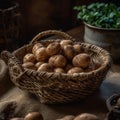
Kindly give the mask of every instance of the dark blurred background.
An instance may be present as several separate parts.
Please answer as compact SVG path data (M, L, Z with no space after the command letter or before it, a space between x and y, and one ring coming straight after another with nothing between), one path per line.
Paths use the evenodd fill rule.
M22 46L22 45L27 43L38 33L44 30L52 29L56 29L64 31L66 31L79 25L80 25L80 23L76 18L76 11L73 11L73 6L78 5L89 4L93 2L111 2L112 1L111 0L74 0L14 0L19 3L19 10L21 14L20 23L20 31L18 39L18 46ZM120 4L120 0L112 0L113 3L114 1L116 4Z

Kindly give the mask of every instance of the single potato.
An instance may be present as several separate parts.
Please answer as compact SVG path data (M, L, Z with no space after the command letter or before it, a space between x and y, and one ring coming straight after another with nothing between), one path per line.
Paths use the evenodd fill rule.
M35 54L36 50L40 48L40 47L44 47L43 46L41 43L37 43L33 46L32 51L32 53Z
M80 73L85 71L81 68L79 67L74 67L70 69L69 69L67 73L69 74Z
M64 117L56 120L74 120L75 116L71 115L67 115Z
M52 66L48 63L44 63L41 65L40 66L37 70L38 71L44 71L49 72L53 72L53 70Z
M72 45L65 45L63 48L63 52L66 57L71 60L74 56L75 54L75 53L74 49Z
M45 62L37 62L35 65L36 68L39 68L40 66L41 65Z
M74 118L76 119L73 120L99 120L99 119L96 115L88 113L83 113L81 114Z
M25 62L27 63L24 63L21 65L25 68L35 70L37 69L34 64L35 63L29 62Z
M84 51L83 47L79 44L74 44L73 47L75 52L78 53L83 53Z
M41 113L37 112L30 112L32 113L28 113L25 117L24 120L43 120L43 117Z
M64 69L62 68L56 68L55 67L54 72L59 73L65 73Z
M23 63L30 62L35 63L36 60L33 54L31 53L26 54L23 58Z
M65 66L67 62L66 58L62 55L60 53L59 55L55 55L50 57L48 61L50 65L54 66L55 67L61 67L61 68Z
M45 62L48 58L48 53L47 55L46 48L44 47L40 47L42 48L37 49L35 53L35 58L36 56L37 61L41 62Z
M78 67L87 68L89 66L91 59L89 55L85 53L82 53L77 55L73 58L72 62L74 66Z
M69 45L73 45L73 41L71 40L62 40L60 43L61 47L64 48L64 46Z
M47 46L46 51L49 56L52 56L60 53L61 49L61 47L59 43L58 42L54 42L52 43L51 43Z

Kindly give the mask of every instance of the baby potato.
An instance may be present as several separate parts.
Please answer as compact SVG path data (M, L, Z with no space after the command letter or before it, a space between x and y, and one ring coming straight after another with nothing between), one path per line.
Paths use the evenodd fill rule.
M30 62L35 63L36 60L33 54L31 53L26 54L23 58L23 63Z
M88 113L83 113L74 118L74 120L99 120L99 119L96 115Z
M30 112L32 113L28 113L25 117L24 120L43 120L43 117L41 113L37 112Z
M74 44L73 46L74 50L76 53L80 53L84 52L84 51L83 47L79 44Z
M69 69L67 73L69 74L80 73L85 71L81 68L79 67L74 67L70 69Z
M64 55L69 59L72 59L74 57L75 53L74 49L72 45L65 45L63 48Z
M37 70L38 71L44 71L49 72L53 72L53 70L52 66L48 63L44 63L41 65L40 66Z
M60 43L61 47L64 48L64 46L69 45L73 45L73 41L71 40L62 40Z
M49 56L56 55L54 54L59 54L61 50L61 47L59 43L58 42L55 42L51 43L47 46L46 51Z
M37 62L35 65L36 68L40 68L38 67L44 63L45 62Z
M23 67L29 69L36 70L36 68L34 64L35 63L29 62L25 62L27 63L22 64Z
M67 115L64 117L56 120L74 120L75 116L71 115Z
M65 73L64 69L62 68L56 68L55 67L54 72L59 73Z
M85 53L82 53L77 55L73 58L72 62L74 66L78 67L87 68L89 66L91 59L89 55Z
M41 43L37 43L33 46L32 51L32 53L35 54L36 50L40 48L40 47L44 47L43 46Z
M40 47L42 48L37 49L35 53L35 58L36 56L37 61L41 62L45 62L48 58L48 53L47 55L46 48L44 47Z
M60 53L59 55L55 55L50 57L48 61L50 65L54 66L55 67L61 67L61 68L65 66L67 62L66 58L62 55Z

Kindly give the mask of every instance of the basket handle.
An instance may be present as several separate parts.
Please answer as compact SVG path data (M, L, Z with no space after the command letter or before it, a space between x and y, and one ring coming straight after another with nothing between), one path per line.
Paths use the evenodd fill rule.
M32 39L30 43L34 43L39 40L43 37L50 35L57 35L63 37L63 38L73 40L72 36L69 35L64 32L62 32L58 30L46 30L48 31L44 31L39 33Z
M18 77L19 75L24 74L22 73L26 70L22 67L22 63L20 63L20 61L15 57L16 56L11 53L7 51L2 51L1 54L1 58L5 61L8 66L10 71L13 75L14 79Z

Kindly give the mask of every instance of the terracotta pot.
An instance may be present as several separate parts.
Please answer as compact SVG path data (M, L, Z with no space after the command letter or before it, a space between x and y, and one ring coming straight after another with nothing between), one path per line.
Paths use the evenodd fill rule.
M85 27L84 37L84 41L89 43L94 44L107 50L111 53L113 59L116 60L120 58L120 53L119 55L120 51L120 29L114 29L100 28L92 26L86 23L84 23Z

